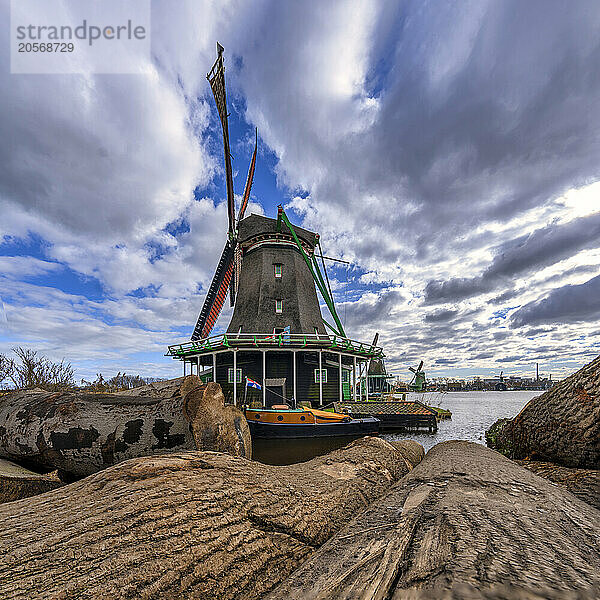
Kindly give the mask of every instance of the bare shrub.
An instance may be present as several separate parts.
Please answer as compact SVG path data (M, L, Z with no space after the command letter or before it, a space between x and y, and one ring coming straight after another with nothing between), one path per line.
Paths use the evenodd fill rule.
M0 354L0 386L6 380L8 379L13 370L14 364L13 360L2 354Z
M34 350L18 347L12 349L18 359L12 362L12 368L8 376L16 389L28 389L40 387L49 391L56 391L74 388L74 371L70 363L64 361L54 362Z
M106 380L102 374L97 374L96 380L92 382L87 381L84 379L81 380L81 386L85 389L95 392L102 393L107 393L127 390L163 380L161 378L143 377L139 375L128 375L124 372L120 372L116 375Z

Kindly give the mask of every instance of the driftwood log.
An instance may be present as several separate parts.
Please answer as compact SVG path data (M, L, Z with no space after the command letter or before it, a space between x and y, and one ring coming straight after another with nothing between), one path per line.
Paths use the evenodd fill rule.
M46 492L57 488L63 485L56 473L44 475L36 473L8 461L0 459L0 503L10 502Z
M577 469L559 466L553 463L524 460L517 460L516 462L525 468L550 481L566 489L582 500L600 510L600 470L582 469Z
M486 434L486 440L489 446L512 458L553 462L568 467L577 468L600 469L600 355L589 364L557 384L547 392L531 400L514 419L497 423Z
M444 442L431 449L420 464L319 549L290 577L266 597L270 600L363 599L505 598L520 599L597 598L600 590L600 512L564 490L535 475L499 454L480 445L467 442Z
M413 440L400 440L398 441L390 441L389 443L397 449L411 465L417 465L422 461L425 455L425 451L422 445Z
M236 407L224 405L224 397L219 385L215 383L202 384L197 376L192 376L119 394L90 394L75 392L52 393L40 391L16 392L3 397L0 406L0 456L31 467L53 470L76 477L85 476L129 458L195 449L220 451L251 458L251 440L248 426L244 416Z
M395 448L380 438L363 438L342 449L301 464L277 467L213 452L190 452L129 460L51 492L22 501L0 505L0 597L18 599L47 598L153 598L160 599L181 598L256 599L277 585L354 515L387 490L392 483L408 472L411 466Z

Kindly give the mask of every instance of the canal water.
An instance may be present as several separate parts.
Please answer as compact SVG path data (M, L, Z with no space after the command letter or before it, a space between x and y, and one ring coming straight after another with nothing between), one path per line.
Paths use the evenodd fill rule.
M515 417L529 400L541 394L541 391L513 391L489 392L408 393L407 400L418 400L432 406L438 406L452 411L452 419L439 421L437 433L421 433L411 432L387 433L382 435L383 439L392 440L412 439L423 445L426 451L439 442L449 440L466 440L485 444L484 432L498 419ZM341 447L349 443L347 438L326 438L318 440L311 439L299 440L254 440L253 445L253 456L255 460L269 464L280 465L302 462Z
M390 440L411 439L420 443L427 451L437 443L448 440L465 440L485 444L485 431L497 420L501 418L511 418L517 415L524 406L533 398L544 392L538 391L489 391L485 392L411 393L407 395L407 400L418 400L432 406L439 406L452 412L452 419L438 422L438 430L435 434L423 433L403 433L383 434L382 438Z

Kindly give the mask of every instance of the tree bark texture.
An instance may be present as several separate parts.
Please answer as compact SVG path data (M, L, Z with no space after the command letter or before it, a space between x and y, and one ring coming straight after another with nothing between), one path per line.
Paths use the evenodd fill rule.
M2 398L0 405L0 457L38 468L55 469L75 477L85 476L129 458L195 449L220 451L251 458L251 442L249 429L243 413L233 406L225 406L223 393L217 383L203 384L197 376L191 376L123 394L89 394L74 392L16 392Z
M532 399L515 418L504 423L500 423L485 435L489 446L512 458L553 462L568 467L577 468L600 469L600 356L540 396Z
M6 460L0 459L0 503L10 502L46 492L57 488L63 485L56 473L45 475L38 474Z
M382 439L366 437L330 454L296 465L277 467L213 452L187 452L129 460L51 492L22 501L0 505L0 597L19 599L45 598L78 599L152 598L161 599L182 598L251 599L260 597L279 583L351 518L388 489L391 484L409 471L410 465L396 449Z
M517 463L536 474L566 489L582 500L600 510L600 470L584 469L577 469L559 466L553 463L523 460L518 460Z
M478 444L466 442L443 442L431 449L421 463L320 548L290 577L266 597L270 600L362 599L489 598L595 598L600 590L600 512L564 490L533 474L501 455Z
M423 460L425 453L423 446L414 440L398 440L388 442L397 449L411 465L417 465Z

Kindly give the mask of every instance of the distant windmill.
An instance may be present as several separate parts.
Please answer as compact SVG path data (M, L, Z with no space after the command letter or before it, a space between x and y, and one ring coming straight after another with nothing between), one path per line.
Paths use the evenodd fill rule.
M424 391L426 383L425 371L423 369L424 362L421 360L419 365L417 368L409 367L409 370L413 373L413 377L409 384L409 388L413 391Z
M505 391L507 388L506 382L504 380L503 375L503 371L501 371L499 377L499 381L497 382L495 387L496 391Z

